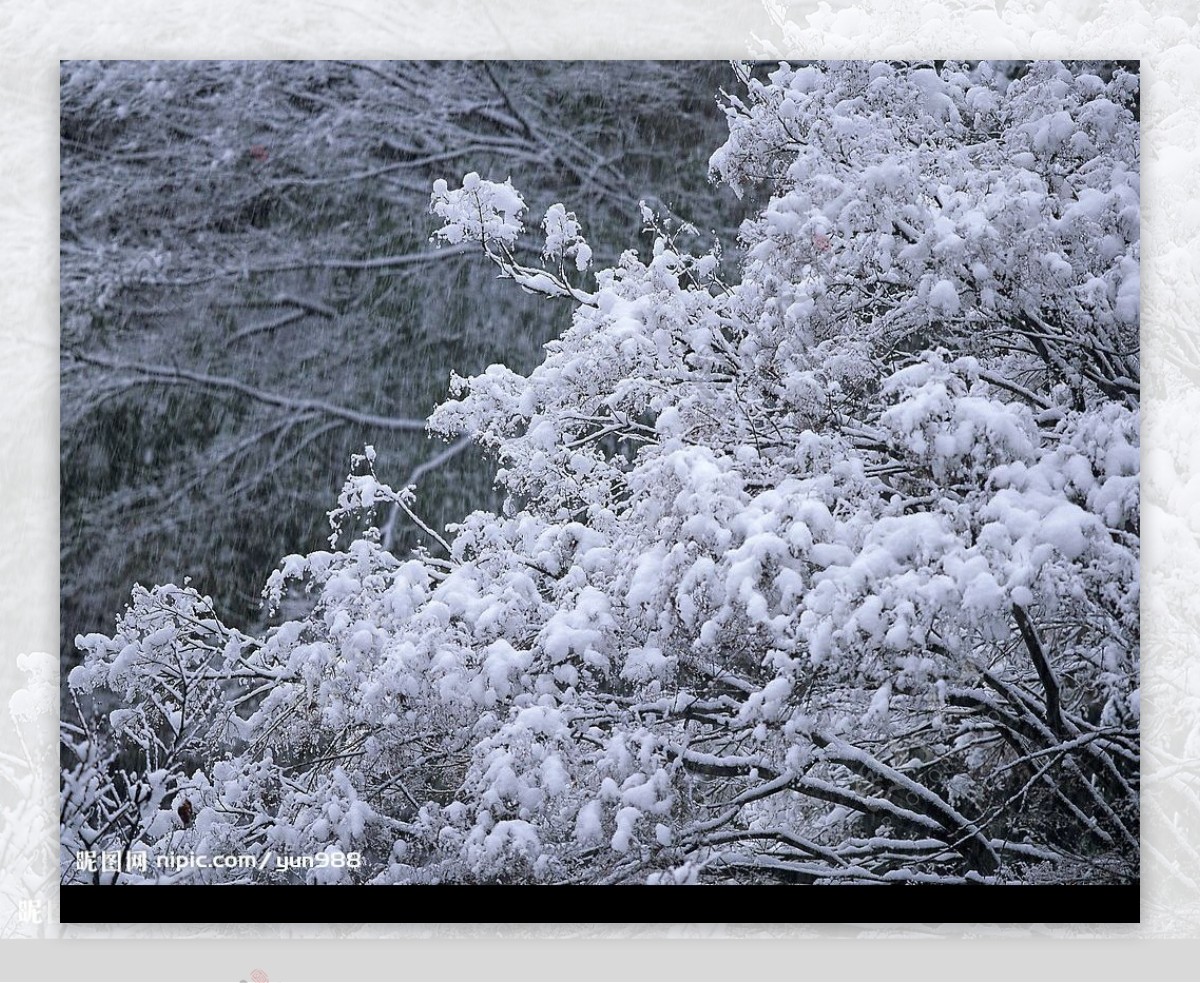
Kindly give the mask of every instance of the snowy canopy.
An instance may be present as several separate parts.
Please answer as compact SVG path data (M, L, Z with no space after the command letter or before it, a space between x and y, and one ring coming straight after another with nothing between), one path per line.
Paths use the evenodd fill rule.
M438 181L430 201L440 241L471 244L525 291L575 305L572 323L528 376L501 365L452 383L429 427L449 440L466 431L493 456L507 505L500 513L476 512L443 532L450 558L387 552L373 527L386 509L412 502L375 473L371 451L356 459L337 509L331 550L285 557L265 592L270 603L307 591L312 613L253 638L223 624L206 599L187 586L138 589L115 634L81 637L87 660L70 675L74 693L114 693L123 708L67 727L65 876L77 851L122 841L135 850L360 857L302 872L186 870L176 880L296 879L389 882L960 882L1131 881L1138 867L1138 78L1110 65L837 63L779 67L762 78L738 65L737 92L723 97L730 138L712 157L713 175L758 204L736 243L698 255L685 248L680 226L646 208L649 248L587 278L591 255L579 221L561 204L530 218L513 180ZM541 225L541 266L524 265L523 236Z

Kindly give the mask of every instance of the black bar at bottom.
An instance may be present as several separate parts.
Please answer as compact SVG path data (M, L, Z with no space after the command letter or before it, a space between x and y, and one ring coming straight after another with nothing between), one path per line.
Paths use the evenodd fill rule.
M628 923L648 902L670 919L662 924L701 923L895 923L918 924L1015 923L1137 923L1140 919L1139 884L1122 885L913 885L626 886L464 885L411 886L231 885L124 885L117 887L70 885L60 887L60 918L63 923L418 923Z

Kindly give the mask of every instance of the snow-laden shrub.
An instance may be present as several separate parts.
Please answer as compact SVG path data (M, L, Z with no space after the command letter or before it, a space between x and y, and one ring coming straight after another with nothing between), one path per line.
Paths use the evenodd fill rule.
M373 452L358 458L332 520L364 531L327 551L285 558L265 590L274 605L291 589L312 594L312 612L253 639L225 626L191 587L140 590L112 637L90 635L72 689L116 692L126 708L65 729L64 873L75 879L74 851L238 852L266 859L262 871L187 871L174 878L472 882L1005 881L1136 877L1138 852L1138 270L1136 77L1038 63L1023 69L852 63L780 68L727 99L730 139L713 157L714 174L764 203L742 230L736 272L713 254L690 255L647 207L653 246L580 284L590 255L577 220L559 204L546 215L542 268L517 261L524 202L513 188L468 175L459 190L439 181L432 204L449 242L472 242L524 290L575 304L573 322L527 377L500 366L452 386L429 426L449 438L465 430L494 455L507 503L501 514L473 513L445 532L449 561L386 552L372 526L379 507L411 503L374 474ZM277 871L272 855L356 857L311 871Z

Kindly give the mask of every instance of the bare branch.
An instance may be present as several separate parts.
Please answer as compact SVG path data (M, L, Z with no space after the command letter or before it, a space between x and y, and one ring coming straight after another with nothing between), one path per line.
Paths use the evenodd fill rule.
M1036 669L1046 695L1046 719L1051 729L1057 737L1063 738L1070 733L1062 715L1059 685L1044 651L1040 638L1024 607L1014 603L1012 609L1019 631Z
M71 350L68 356L78 361L114 370L135 373L145 378L169 384L192 384L208 389L234 392L262 403L298 412L316 412L366 426L392 431L425 432L425 421L410 418L390 417L368 414L335 405L319 400L294 398L260 389L230 378L209 375L188 370L121 361Z

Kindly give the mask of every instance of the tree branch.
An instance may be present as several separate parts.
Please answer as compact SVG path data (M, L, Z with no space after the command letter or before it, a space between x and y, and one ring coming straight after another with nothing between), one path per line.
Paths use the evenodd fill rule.
M1036 669L1046 695L1046 720L1056 737L1065 738L1069 732L1062 715L1059 685L1050 665L1035 627L1029 618L1028 614L1022 606L1014 603L1012 609L1019 631Z
M169 384L182 384L189 383L208 389L234 392L262 403L298 412L316 412L362 425L393 431L425 432L425 421L409 418L379 416L362 412L313 399L297 399L257 388L227 377L214 376L188 370L120 361L70 350L68 356L78 361L118 371L134 372L146 378Z

